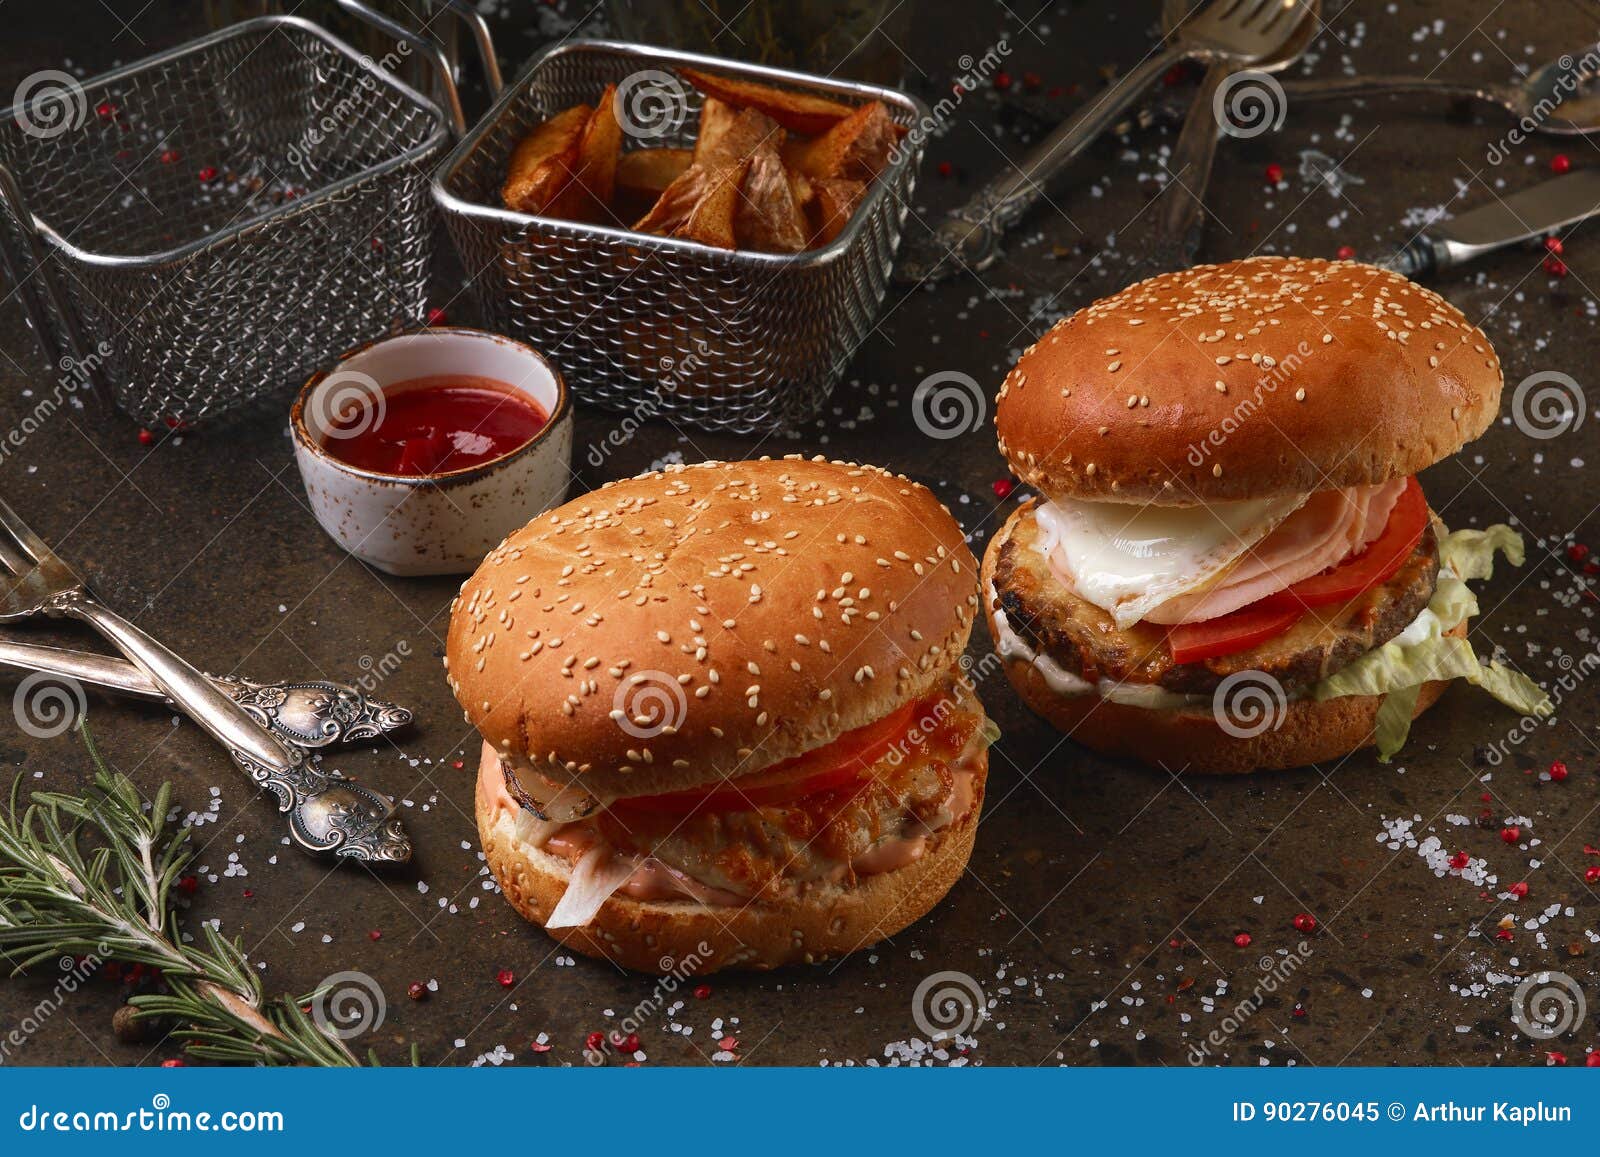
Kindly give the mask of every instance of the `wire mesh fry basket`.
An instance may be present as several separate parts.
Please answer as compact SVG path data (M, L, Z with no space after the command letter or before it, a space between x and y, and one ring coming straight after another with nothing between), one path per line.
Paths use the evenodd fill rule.
M0 250L39 341L52 361L90 369L116 403L143 424L196 422L262 396L291 390L328 356L423 316L433 221L428 174L452 138L444 111L315 25L292 17L265 17L237 25L80 84L61 73L57 88L0 116Z
M694 428L748 434L788 427L816 416L849 358L870 332L883 297L922 156L919 137L907 135L838 239L822 248L791 255L725 250L690 241L513 212L502 207L500 191L512 149L534 126L565 107L594 102L608 83L618 84L620 97L657 104L633 118L641 128L624 136L624 148L692 145L702 97L670 70L684 65L854 103L880 99L896 123L909 128L927 113L918 100L893 90L715 59L690 53L610 41L568 41L537 55L505 90L488 115L453 149L436 174L432 191L468 273L470 292L490 328L528 340L558 363L579 400L607 409L668 418Z

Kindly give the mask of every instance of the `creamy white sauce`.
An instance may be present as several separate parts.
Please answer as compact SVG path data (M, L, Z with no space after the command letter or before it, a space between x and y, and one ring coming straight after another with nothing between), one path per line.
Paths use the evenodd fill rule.
M1425 607L1415 620L1388 642L1404 647L1420 643L1428 639L1436 628L1441 635L1448 630L1432 609Z

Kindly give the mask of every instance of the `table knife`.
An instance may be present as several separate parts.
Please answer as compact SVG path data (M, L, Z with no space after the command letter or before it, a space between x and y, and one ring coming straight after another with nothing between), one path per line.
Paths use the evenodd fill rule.
M1549 234L1600 213L1600 169L1586 169L1559 176L1434 225L1381 264L1414 279L1471 261L1488 252Z

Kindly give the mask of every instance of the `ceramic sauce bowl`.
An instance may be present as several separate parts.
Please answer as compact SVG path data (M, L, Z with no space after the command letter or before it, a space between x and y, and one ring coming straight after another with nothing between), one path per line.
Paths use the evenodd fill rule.
M382 339L343 355L332 369L316 373L303 387L290 412L295 456L313 512L322 528L347 551L380 570L401 576L468 573L509 533L564 499L571 476L573 416L567 388L558 371L532 347L496 334L464 328L442 327ZM485 415L518 418L532 435L518 445L516 433L497 441L477 433L505 423L479 420ZM446 428L426 424L429 414L455 422ZM419 430L431 437L406 440L407 430ZM496 399L494 389L511 396Z

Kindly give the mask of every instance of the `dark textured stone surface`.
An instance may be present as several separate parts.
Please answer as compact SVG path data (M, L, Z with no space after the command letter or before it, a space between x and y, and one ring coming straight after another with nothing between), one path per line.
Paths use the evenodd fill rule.
M638 1029L650 1063L706 1063L717 1018L752 1064L884 1059L886 1044L926 1036L911 1017L917 983L943 969L971 974L995 1002L968 1055L984 1063L1179 1064L1262 979L1261 960L1309 942L1302 963L1212 1056L1227 1063L1541 1063L1546 1046L1580 1057L1595 1040L1593 1021L1549 1046L1518 1035L1508 1016L1514 976L1562 968L1600 1002L1588 843L1600 843L1594 689L1581 685L1497 767L1474 752L1505 738L1518 720L1468 687L1452 689L1390 766L1361 753L1335 766L1232 780L1180 780L1095 758L1036 723L998 677L981 689L1005 736L995 752L987 812L969 874L936 913L888 943L839 963L763 977L715 976L703 1001L681 987ZM221 806L197 834L204 879L186 919L215 919L263 962L269 991L302 993L341 969L369 972L388 996L387 1022L367 1042L393 1063L415 1042L425 1063L463 1064L504 1044L520 1063L582 1063L583 1038L661 992L654 981L584 960L567 961L484 887L471 817L473 745L443 683L438 661L453 583L384 578L342 555L310 519L279 412L142 446L128 419L93 409L57 413L0 464L3 493L115 605L207 669L270 677L316 673L347 679L388 667L380 693L416 708L420 723L393 743L336 757L334 765L400 798L418 853L411 869L381 877L315 864L280 844L279 820L192 725L175 726L170 712L91 696L90 720L110 760L146 788L170 778L187 810ZM576 488L641 470L670 452L691 458L805 451L885 462L936 488L982 547L1008 508L991 490L1005 472L988 427L946 442L923 437L910 420L911 391L930 372L960 369L991 391L1021 348L1057 316L1128 280L1127 242L1146 227L1168 132L1099 143L1013 240L1010 257L986 276L889 297L881 326L840 383L824 421L795 435L743 440L650 424L594 470L584 458L618 421L600 412L579 414ZM1206 255L1260 251L1383 254L1411 234L1414 210L1448 203L1462 184L1471 205L1542 178L1554 153L1596 164L1592 146L1536 138L1495 168L1484 153L1510 126L1495 110L1419 99L1290 108L1281 133L1220 145ZM1566 561L1565 540L1593 533L1595 426L1540 442L1507 423L1424 478L1433 506L1455 526L1514 519L1528 537L1529 564L1485 584L1473 641L1547 681L1594 650L1592 580ZM906 50L924 96L944 93L960 57L1008 37L1011 93L970 95L949 134L930 143L919 209L955 203L1035 129L1015 108L1024 98L1070 110L1101 85L1101 69L1144 51L1153 4L1048 8L1027 31L1001 7L951 5L919 21ZM1313 71L1419 71L1492 80L1592 41L1598 9L1588 2L1358 3L1318 43ZM1599 347L1591 244L1582 231L1567 244L1568 278L1548 278L1532 249L1504 252L1438 286L1496 341L1510 387L1534 371L1562 370L1588 386ZM182 40L203 26L190 5L115 3L123 18L70 19L51 5L14 11L0 58L0 91L65 59L92 71ZM5 1055L14 1063L154 1063L174 1047L119 1044L111 1029L118 988L105 982L73 996ZM0 428L13 429L51 379L9 296L0 308ZM37 740L8 725L0 735L0 763L35 787L72 788L86 781L87 758L73 739ZM1485 858L1498 884L1481 888L1379 841L1385 819L1416 817L1416 835ZM0 1032L22 1025L56 980L50 970L0 986ZM1301 177L1299 153L1313 147L1344 160L1352 180L1341 197ZM1559 758L1572 768L1564 784L1526 773ZM1520 816L1525 849L1501 843L1498 828ZM1321 930L1306 938L1291 925L1297 912L1314 912ZM447 287L437 296L458 323L472 318ZM1284 188L1267 190L1263 170L1274 161L1286 169ZM433 978L439 990L414 1004L406 986ZM82 642L83 636L42 628L17 635ZM533 41L507 36L513 71ZM1493 938L1506 913L1517 919L1510 943ZM1500 894L1525 878L1531 890L1519 903ZM249 875L222 876L233 853ZM284 408L296 383L275 383Z

